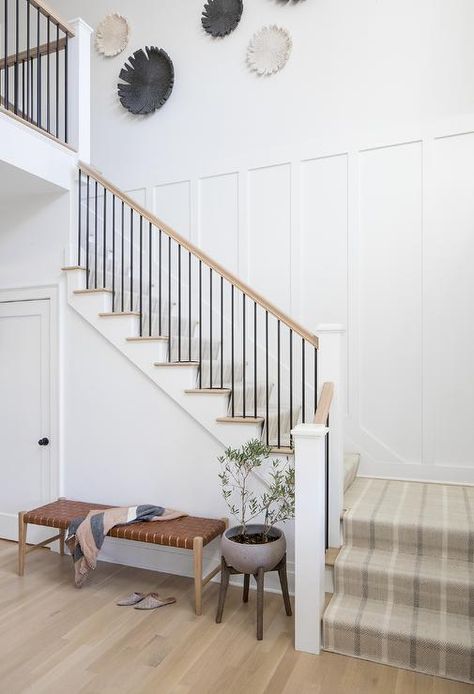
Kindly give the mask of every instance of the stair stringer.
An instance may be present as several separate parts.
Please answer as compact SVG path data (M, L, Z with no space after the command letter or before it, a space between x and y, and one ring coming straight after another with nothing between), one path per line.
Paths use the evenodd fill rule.
M112 295L108 290L79 294L74 292L86 289L86 270L81 268L66 268L67 288L67 299L70 306L93 328L98 332L130 362L150 379L163 392L175 402L197 422L222 446L240 447L248 440L261 437L262 427L261 423L245 422L230 423L217 421L218 417L227 417L229 394L208 393L192 394L184 391L195 388L198 366L185 364L169 365L166 361L168 341L163 339L158 342L143 341L129 342L126 338L139 336L139 314L115 314L111 316L104 316L99 314L110 313L112 308ZM161 362L162 366L154 365Z

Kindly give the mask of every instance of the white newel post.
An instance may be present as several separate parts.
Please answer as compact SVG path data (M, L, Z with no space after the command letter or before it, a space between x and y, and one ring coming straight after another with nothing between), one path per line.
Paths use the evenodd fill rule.
M79 159L85 163L90 163L91 134L90 124L91 120L91 73L90 42L93 29L81 19L77 18L69 22L75 33L74 37L69 39L68 72L68 82L69 86L68 101L69 142L78 151Z
M292 431L295 454L295 650L319 655L321 644L321 620L324 608L325 591L325 440L328 429L322 425L310 424L300 424Z
M334 386L334 393L329 416L329 507L328 512L329 534L329 547L337 547L341 546L341 515L343 508L344 463L344 446L343 427L344 405L343 350L343 339L345 331L342 325L336 324L322 324L315 330L319 339L318 362L318 377L319 389L326 382L332 382Z

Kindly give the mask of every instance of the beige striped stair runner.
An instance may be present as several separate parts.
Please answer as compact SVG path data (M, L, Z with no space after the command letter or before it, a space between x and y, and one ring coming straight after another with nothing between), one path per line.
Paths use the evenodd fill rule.
M346 509L343 520L344 545L335 563L335 591L325 613L323 623L325 650L474 684L474 487L468 487L374 479L357 478L345 496Z

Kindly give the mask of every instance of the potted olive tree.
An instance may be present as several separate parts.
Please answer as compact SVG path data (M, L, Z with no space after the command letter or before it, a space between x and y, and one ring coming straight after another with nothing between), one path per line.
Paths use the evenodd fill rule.
M276 524L294 517L295 493L295 479L294 466L288 462L272 461L266 491L260 494L254 490L255 478L253 473L260 470L271 453L271 449L260 440L256 439L248 442L239 449L227 448L223 456L218 458L221 468L219 475L222 487L222 493L231 513L238 519L238 525L229 528L224 534L222 540L222 555L228 565L245 574L255 574L260 567L267 571L273 569L283 557L286 551L286 541L283 531Z

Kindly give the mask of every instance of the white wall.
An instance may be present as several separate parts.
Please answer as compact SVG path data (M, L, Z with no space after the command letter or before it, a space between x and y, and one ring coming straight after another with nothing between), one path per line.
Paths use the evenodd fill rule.
M474 128L474 48L469 29L474 24L474 6L470 0L402 2L395 0L328 0L284 4L267 0L247 1L239 28L224 41L212 41L200 28L201 0L166 0L135 3L118 0L114 7L129 18L132 31L130 46L121 56L106 60L93 51L93 163L118 184L129 189L162 217L311 328L322 322L340 322L348 327L347 360L347 447L362 452L362 471L374 474L474 481L474 460L470 422L474 374L469 348L472 339L473 289L469 261L474 249L472 230L472 144ZM120 106L116 94L117 76L128 53L150 43L165 47L176 65L175 91L162 110L147 118L132 117ZM293 35L294 49L286 69L272 79L260 79L249 73L244 62L247 39L263 23L285 24ZM57 1L58 8L70 15L80 13L94 27L109 8L103 0Z

